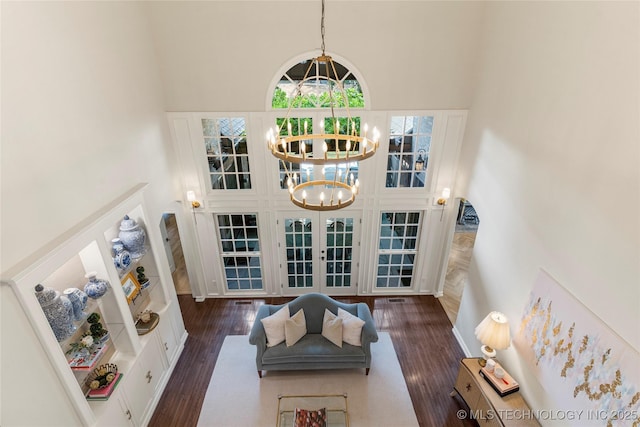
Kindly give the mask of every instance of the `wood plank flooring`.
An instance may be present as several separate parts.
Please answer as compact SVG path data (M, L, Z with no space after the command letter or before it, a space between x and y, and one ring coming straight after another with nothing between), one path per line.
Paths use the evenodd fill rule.
M451 323L437 299L431 296L404 296L400 297L355 297L335 298L345 302L364 302L369 305L378 330L390 333L420 425L424 427L441 427L476 426L476 422L468 419L459 420L456 414L459 409L466 409L465 404L457 397L449 396L456 378L459 361L464 355L451 331ZM259 306L264 303L279 304L290 300L290 298L242 299L208 299L201 303L196 303L191 296L181 294L178 298L189 337L179 361L150 422L149 426L195 426L217 357L226 335L245 335L249 333ZM380 426L385 427L403 427L399 426Z
M443 291L443 295L439 300L451 322L453 326L456 320L462 296L467 280L469 267L476 236L476 232L455 232L450 250L447 269Z

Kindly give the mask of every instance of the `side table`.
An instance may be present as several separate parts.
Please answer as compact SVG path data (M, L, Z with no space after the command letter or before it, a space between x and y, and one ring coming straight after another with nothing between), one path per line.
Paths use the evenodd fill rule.
M450 395L453 397L457 393L465 402L469 408L473 418L483 427L527 427L540 426L533 413L519 392L515 392L502 398L480 374L479 358L463 358L461 362L456 382Z

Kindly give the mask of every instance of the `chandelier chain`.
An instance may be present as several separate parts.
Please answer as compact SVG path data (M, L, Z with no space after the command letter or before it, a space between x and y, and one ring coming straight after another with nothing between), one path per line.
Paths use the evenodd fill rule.
M325 25L324 21L325 17L325 0L322 0L321 19L321 48L322 54L324 57L325 53Z

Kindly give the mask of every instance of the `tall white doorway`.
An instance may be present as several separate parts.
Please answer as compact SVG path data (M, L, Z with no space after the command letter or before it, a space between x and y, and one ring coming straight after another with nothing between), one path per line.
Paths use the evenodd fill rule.
M360 213L342 210L333 212L281 212L278 217L278 242L280 263L279 270L282 295L291 296L312 292L318 292L330 295L357 295L358 266L360 239Z
M175 214L173 213L164 213L159 225L171 271L177 295L182 295L187 294L191 296L192 292L186 268L185 260Z

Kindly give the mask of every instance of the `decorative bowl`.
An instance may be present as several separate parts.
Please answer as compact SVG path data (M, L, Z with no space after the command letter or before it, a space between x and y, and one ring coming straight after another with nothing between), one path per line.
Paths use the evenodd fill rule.
M116 378L118 371L117 365L110 363L99 366L94 369L88 377L86 381L89 388L93 390L103 388L107 386Z

